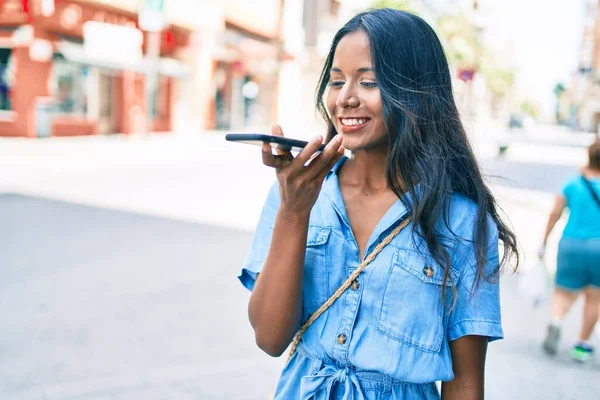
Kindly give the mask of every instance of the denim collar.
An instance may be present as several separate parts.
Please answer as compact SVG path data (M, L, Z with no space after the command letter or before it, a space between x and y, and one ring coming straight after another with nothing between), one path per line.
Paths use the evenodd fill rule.
M341 192L338 176L339 169L348 158L344 156L334 166L327 176L322 189L323 193L328 199L343 223L351 231L350 223L346 211L346 207ZM382 235L392 229L402 219L407 215L409 210L401 199L398 199L388 210L384 215L375 228L368 242L365 254L369 253L373 245L379 242ZM410 205L410 196L407 192L403 198Z

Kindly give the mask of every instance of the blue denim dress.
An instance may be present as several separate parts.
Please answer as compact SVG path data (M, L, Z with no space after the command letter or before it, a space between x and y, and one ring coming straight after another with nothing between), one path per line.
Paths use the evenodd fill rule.
M481 335L493 340L502 338L499 287L497 280L490 282L482 279L477 289L473 290L476 262L472 240L476 206L466 198L454 194L449 201L448 219L440 223L438 229L444 233L451 258L450 276L456 287L456 292L447 282L446 299L442 299L443 268L434 261L422 240L412 233L412 223L385 248L341 297L307 329L296 352L284 368L275 393L275 400L292 399L310 400L341 399L365 400L440 399L435 382L453 380L452 360L448 343L465 335ZM351 230L338 182L337 172L345 159L341 159L327 176L318 199L311 213L305 260L302 322L306 321L342 284L360 263L358 246ZM275 183L270 192L257 227L252 247L238 278L251 291L267 256L279 202L278 187ZM380 221L369 240L365 254L369 254L407 214L406 208L399 199ZM495 271L498 265L498 238L495 224L489 218L490 228L488 244L487 274Z

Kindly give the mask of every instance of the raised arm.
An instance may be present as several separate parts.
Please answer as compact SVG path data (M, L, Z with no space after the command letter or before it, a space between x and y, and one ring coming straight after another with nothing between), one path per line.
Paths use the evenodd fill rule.
M273 155L269 145L263 145L263 161L265 165L275 168L279 184L281 201L275 220L271 243L267 257L255 284L249 303L249 319L254 330L257 345L270 356L278 357L283 353L291 341L300 322L302 299L302 281L304 270L304 261L310 212L317 199L323 182L327 174L343 154L341 142L335 139L331 141L322 153L315 155L323 139L319 137L312 140L295 159L287 152L279 150L277 155ZM279 127L275 127L272 134L283 135Z

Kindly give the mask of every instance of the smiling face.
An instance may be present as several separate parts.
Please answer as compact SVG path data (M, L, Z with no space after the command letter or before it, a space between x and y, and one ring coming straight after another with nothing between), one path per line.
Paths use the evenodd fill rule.
M381 97L375 76L374 67L371 60L371 53L368 36L362 31L357 31L343 37L337 45L333 59L326 102L327 108L337 133L342 135L344 145L347 149L355 151L379 149L387 146L386 130L383 117Z

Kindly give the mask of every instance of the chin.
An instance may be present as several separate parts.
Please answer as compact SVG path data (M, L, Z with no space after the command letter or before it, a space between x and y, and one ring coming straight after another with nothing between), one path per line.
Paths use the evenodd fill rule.
M351 151L356 151L354 150L359 149L362 147L360 143L355 139L357 138L349 137L345 134L341 133L337 135L342 136L343 142L343 144L344 148Z
M348 151L353 153L363 150L368 149L368 145L367 147L363 145L359 144L354 144L349 141L347 145L344 141L344 148Z
M352 134L348 134L340 133L343 140L343 145L345 149L352 151L363 150L368 149L373 146L366 137Z

